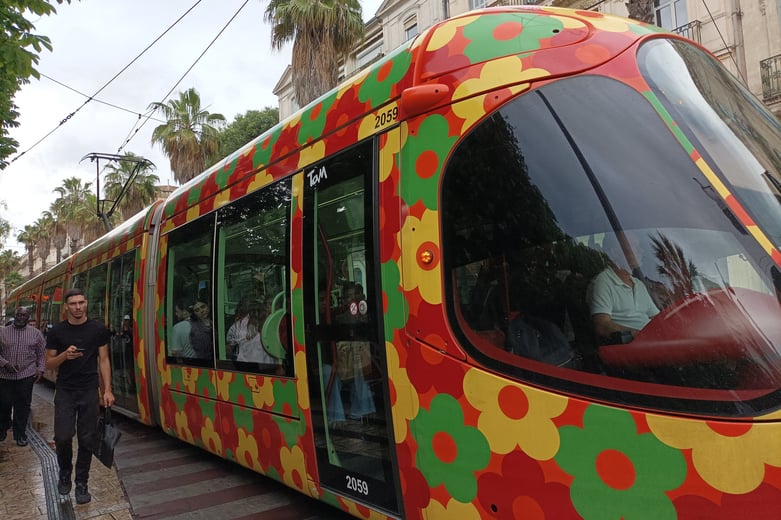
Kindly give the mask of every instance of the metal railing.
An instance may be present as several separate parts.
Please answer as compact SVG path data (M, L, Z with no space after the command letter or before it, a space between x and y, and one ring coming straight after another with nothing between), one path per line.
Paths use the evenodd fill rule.
M776 56L760 61L760 69L762 85L763 99L766 101L775 99L781 97L781 54Z
M546 1L544 0L489 0L486 3L487 6L511 6L532 5L536 5L541 4Z
M701 43L701 22L698 20L696 20L684 25L675 28L673 32L697 43Z

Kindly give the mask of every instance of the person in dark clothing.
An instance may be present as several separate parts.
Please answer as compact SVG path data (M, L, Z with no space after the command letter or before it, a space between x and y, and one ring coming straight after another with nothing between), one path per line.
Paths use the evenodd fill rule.
M115 400L111 387L111 371L108 345L110 337L109 331L101 321L89 319L87 315L87 300L82 289L74 288L66 292L64 296L68 318L53 327L47 336L47 368L58 368L55 398L54 438L59 467L58 492L63 495L70 494L73 465L72 440L75 433L78 438L78 451L75 469L76 490L75 495L77 504L87 504L92 498L87 489L93 449L95 445L99 402L99 371L103 386L103 402L106 407L111 407Z
M14 438L18 446L24 446L28 444L26 429L30 414L33 386L40 378L44 371L45 363L44 349L45 341L40 331L28 325L30 311L24 307L18 307L15 312L14 320L12 326L0 328L0 442L5 440L8 428L12 426Z

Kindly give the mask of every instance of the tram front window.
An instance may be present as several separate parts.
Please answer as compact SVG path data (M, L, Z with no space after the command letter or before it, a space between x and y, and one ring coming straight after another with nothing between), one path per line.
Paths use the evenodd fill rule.
M715 169L725 176L733 193L744 205L777 248L781 243L781 126L778 119L771 113L733 76L716 60L698 48L680 41L652 40L640 49L638 56L641 72L684 134Z
M444 265L450 276L448 303L453 325L477 361L520 378L617 401L698 412L731 415L754 413L772 405L761 398L781 386L781 314L774 281L781 277L765 252L734 216L647 101L637 92L618 82L602 77L582 77L558 81L516 99L479 125L459 144L444 173L442 207ZM614 328L600 327L599 318L607 313Z

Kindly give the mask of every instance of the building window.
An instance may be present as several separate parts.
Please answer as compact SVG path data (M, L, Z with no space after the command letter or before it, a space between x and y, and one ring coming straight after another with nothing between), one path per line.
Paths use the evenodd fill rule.
M470 0L469 3L470 9L472 10L476 9L485 8L487 3L486 0Z
M414 37L418 34L418 27L417 22L413 21L405 26L405 41L408 41Z
M357 67L358 69L362 68L376 60L376 59L382 55L382 41L381 39L371 43L361 51L356 54Z
M688 23L686 0L654 0L656 24L666 29L673 30Z

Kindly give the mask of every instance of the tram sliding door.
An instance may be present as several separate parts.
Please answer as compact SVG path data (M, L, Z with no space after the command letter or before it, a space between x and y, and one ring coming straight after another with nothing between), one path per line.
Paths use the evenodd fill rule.
M133 300L134 272L136 251L134 250L114 259L111 263L108 317L111 333L111 338L109 348L112 371L112 387L116 400L116 405L133 412L138 413L138 403L136 395L136 376L133 338L134 340Z
M374 266L372 167L373 145L369 140L304 172L304 254L305 328L312 415L320 480L323 486L338 493L392 512L398 511L388 388L385 361L385 349L380 337L382 313L380 286Z

